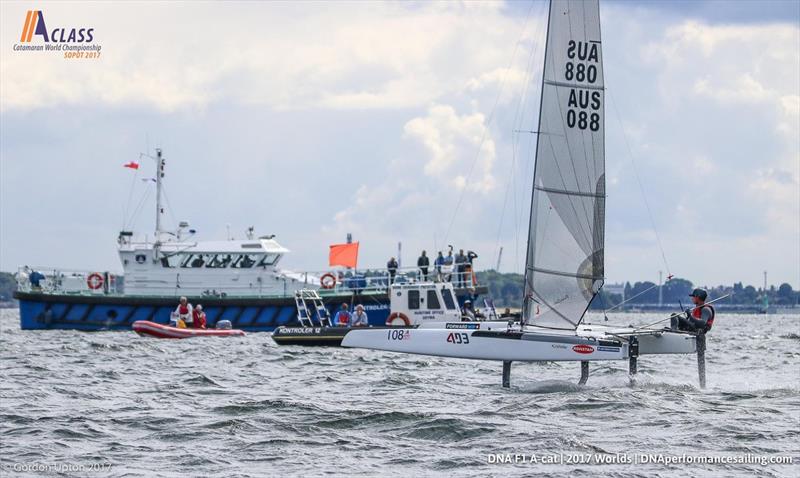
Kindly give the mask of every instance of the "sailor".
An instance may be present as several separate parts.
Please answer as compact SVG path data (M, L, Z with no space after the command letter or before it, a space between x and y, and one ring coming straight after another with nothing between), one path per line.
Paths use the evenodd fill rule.
M197 304L193 311L193 322L194 328L202 329L206 329L206 315L201 304Z
M472 321L476 320L475 312L473 308L472 301L466 300L464 303L462 313L462 321Z
M422 281L428 281L428 271L430 263L425 250L422 250L420 258L419 256L417 264L420 271L420 276Z
M434 262L436 273L436 281L441 282L443 278L442 275L442 267L444 264L444 259L443 254L440 250Z
M366 313L362 304L358 304L355 309L355 311L351 318L351 327L365 327L369 325L368 321L368 317Z
M387 267L389 275L389 283L390 285L394 283L395 277L399 266L398 263L394 257L391 257L387 263Z
M193 319L192 314L193 308L186 297L180 297L179 304L174 313L173 314L176 322L175 325L180 328L185 328L193 323Z
M707 291L700 288L696 288L689 294L695 307L685 311L685 316L677 316L671 318L671 328L674 330L682 330L694 332L705 333L711 329L715 318L715 311L712 305L706 305L705 302L707 298Z
M343 303L340 310L336 314L334 318L334 325L342 327L347 327L349 324L351 315L348 310L348 303Z

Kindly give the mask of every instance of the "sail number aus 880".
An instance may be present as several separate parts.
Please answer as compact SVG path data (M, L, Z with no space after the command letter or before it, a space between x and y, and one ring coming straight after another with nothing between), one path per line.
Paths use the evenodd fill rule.
M588 81L588 83L595 83L597 78L597 67L594 65L587 65L580 63L575 64L569 60L565 65L565 72L564 76L566 80L570 81L574 80L580 82Z
M469 344L469 334L461 332L461 333L457 332L455 333L450 333L447 337L447 342L455 344Z

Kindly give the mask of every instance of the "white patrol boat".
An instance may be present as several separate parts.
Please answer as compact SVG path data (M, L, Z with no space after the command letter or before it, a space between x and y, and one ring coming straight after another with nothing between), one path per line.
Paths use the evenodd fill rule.
M163 228L164 207L162 203L166 160L158 148L154 156L145 156L155 161L157 174L154 179L145 178L147 183L155 185L155 233L150 237L135 237L132 231L124 230L118 234L117 245L122 274L106 271L80 271L41 267L23 267L18 270L15 297L20 303L20 326L24 329L130 330L136 321L168 324L180 296L185 296L195 305L202 302L209 327L222 320L231 321L232 328L250 331L271 331L276 327L295 323L294 290L302 289L314 291L327 302L337 304L352 301L363 303L375 325L384 325L389 312L388 275L386 270L295 272L279 268L280 261L290 251L277 242L274 235L258 236L250 227L243 238L220 241L199 241L187 222L180 222L174 231ZM418 270L414 267L397 270L395 280L399 283L417 282ZM458 298L486 292L485 286L457 289Z

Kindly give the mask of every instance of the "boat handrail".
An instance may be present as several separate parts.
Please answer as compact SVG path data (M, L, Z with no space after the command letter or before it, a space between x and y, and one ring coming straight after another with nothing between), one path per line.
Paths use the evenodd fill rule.
M296 289L313 287L318 288L323 296L328 295L383 293L389 288L391 276L386 268L364 269L356 270L337 268L324 271L310 271L296 272L288 270L276 270L270 271L283 280L283 291L277 292L273 289L262 293L258 286L252 283L228 285L223 288L209 284L208 289L200 295L208 297L245 298L259 298L292 297ZM49 294L100 295L123 295L124 287L124 275L115 271L97 271L61 268L30 266L24 266L19 268L15 275L18 291ZM477 276L471 271L461 273L453 272L452 268L442 268L440 273L433 267L429 268L427 277L423 277L419 268L413 267L399 267L395 273L393 283L398 284L412 284L424 281L445 282L452 282L456 287L470 289L478 286ZM175 294L164 294L165 286L153 287L153 294L144 293L126 294L130 296L163 297L174 297L182 295L180 287L175 287ZM95 282L95 288L89 287L90 277L97 273L103 280ZM41 275L38 288L31 281L31 275L35 272ZM330 273L335 279L332 284L328 281L324 286L321 279ZM198 295L185 293L183 295Z

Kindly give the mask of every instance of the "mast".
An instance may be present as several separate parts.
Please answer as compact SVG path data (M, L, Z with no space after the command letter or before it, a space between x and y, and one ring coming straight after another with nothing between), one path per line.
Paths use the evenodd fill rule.
M161 236L162 230L161 221L163 213L162 196L162 187L165 165L165 160L162 156L162 150L157 147L156 152L157 171L156 172L156 211L155 234L154 252L156 257L158 256L158 250L161 243Z
M533 296L528 291L533 289L530 281L532 278L529 266L534 247L531 240L534 226L533 215L529 214L528 242L529 242L526 252L525 270L523 292L523 300L521 320L521 325L524 325L530 317L529 311L532 306ZM549 0L547 26L545 33L545 47L543 51L543 56L542 79L540 91L540 103L538 123L539 129L541 129L542 119L542 108L544 96L545 78L545 74L547 62L547 55L550 32L550 18L552 14L553 0ZM536 151L534 157L534 162L531 195L531 211L533 211L535 195L536 173L536 163L538 159L539 151L538 144L541 138L541 131L536 131L537 139Z
M524 323L548 328L563 329L576 329L602 286L604 263L605 185L604 130L604 88L598 0L551 0L549 7L545 51L530 212L525 276Z

